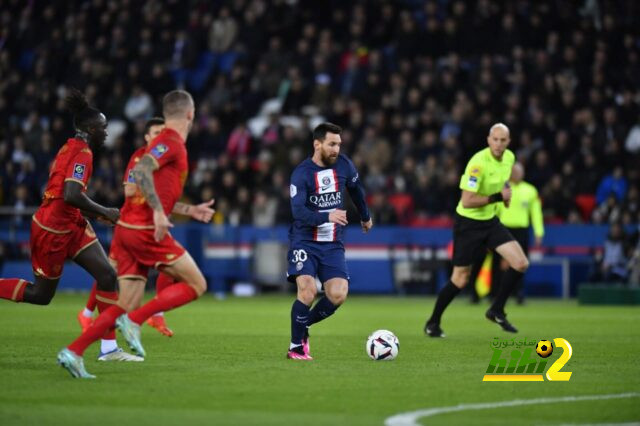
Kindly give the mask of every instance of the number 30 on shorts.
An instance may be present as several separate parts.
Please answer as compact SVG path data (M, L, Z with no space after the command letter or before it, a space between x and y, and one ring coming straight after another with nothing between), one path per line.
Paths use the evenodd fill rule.
M292 263L301 262L305 262L308 258L308 256L305 250L302 249L298 250L292 250L293 258L291 261Z

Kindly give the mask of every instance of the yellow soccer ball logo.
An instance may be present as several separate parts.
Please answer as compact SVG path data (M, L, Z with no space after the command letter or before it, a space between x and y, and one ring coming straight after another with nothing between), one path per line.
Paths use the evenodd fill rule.
M536 351L539 356L543 358L547 358L548 357L552 354L553 350L553 346L551 342L547 340L540 340L536 345Z

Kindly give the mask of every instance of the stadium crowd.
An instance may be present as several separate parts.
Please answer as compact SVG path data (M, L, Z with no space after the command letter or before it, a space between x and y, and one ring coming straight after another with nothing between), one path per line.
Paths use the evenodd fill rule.
M194 202L216 198L215 223L270 225L290 221L288 181L292 168L311 152L310 125L320 117L343 126L343 146L360 171L369 195L374 224L422 225L449 224L459 197L458 185L463 166L472 154L484 146L490 125L501 120L511 128L513 152L526 167L526 179L540 190L546 222L638 223L640 214L640 30L633 17L640 16L640 3L631 0L568 2L528 0L505 2L494 0L315 1L277 0L192 1L170 0L103 0L32 2L6 0L0 10L0 205L20 209L38 205L50 164L58 148L73 134L70 119L61 102L66 87L79 87L109 118L109 137L104 150L96 155L90 193L100 203L118 207L122 201L122 172L131 153L141 145L145 120L157 114L160 96L177 86L191 91L196 101L198 115L188 142L191 170L185 197Z

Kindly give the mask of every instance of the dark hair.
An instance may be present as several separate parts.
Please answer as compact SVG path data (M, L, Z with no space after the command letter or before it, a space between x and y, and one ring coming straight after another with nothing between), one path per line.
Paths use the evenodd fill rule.
M189 93L183 90L173 90L165 95L163 99L163 114L165 119L179 116L186 113L186 111L194 106L193 99Z
M65 99L65 107L74 115L73 119L74 127L79 130L86 131L93 123L96 120L100 117L101 113L100 111L89 106L88 102L84 94L75 88L70 88Z
M332 123L326 122L315 127L313 131L313 140L317 140L322 141L325 139L327 133L339 134L343 131L341 127Z
M144 132L143 134L145 135L150 132L150 128L153 126L162 125L166 124L164 118L160 117L152 117L145 123Z

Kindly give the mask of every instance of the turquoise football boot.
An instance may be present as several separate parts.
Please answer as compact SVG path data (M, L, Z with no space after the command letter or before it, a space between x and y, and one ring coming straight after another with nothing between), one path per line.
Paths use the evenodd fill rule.
M127 314L124 314L117 318L116 323L117 328L119 329L123 336L134 353L142 357L147 356L141 342L140 337L140 326L129 319Z
M84 366L83 358L77 355L69 349L65 348L59 352L57 356L57 360L58 364L65 368L74 378L94 379L96 376L88 373Z

